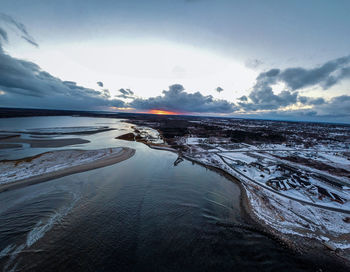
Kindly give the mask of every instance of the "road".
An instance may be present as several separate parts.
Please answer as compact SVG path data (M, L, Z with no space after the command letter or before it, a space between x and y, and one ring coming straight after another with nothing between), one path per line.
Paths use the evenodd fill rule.
M241 176L245 178L255 184L276 194L289 199L308 205L332 211L345 213L346 214L350 214L350 210L343 209L339 208L326 206L306 201L283 194L275 190L274 190L270 187L261 183L255 181L249 177L233 168L230 164L228 164L224 157L218 153L214 153L218 156L219 156L226 165L240 176Z

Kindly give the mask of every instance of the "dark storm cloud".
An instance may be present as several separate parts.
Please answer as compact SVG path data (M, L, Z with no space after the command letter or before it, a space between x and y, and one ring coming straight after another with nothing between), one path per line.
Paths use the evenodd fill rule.
M350 95L343 95L341 96L334 97L327 101L322 102L324 103L314 104L314 108L307 110L299 110L291 112L285 113L283 115L289 114L289 116L301 117L305 117L306 121L310 116L316 120L334 120L338 122L350 123Z
M274 94L272 87L269 85L276 84L276 78L280 73L280 69L272 69L268 71L260 74L257 78L256 83L251 92L248 96L243 96L238 100L242 101L238 103L242 109L249 111L264 110L272 110L288 106L297 102L297 92L292 93L291 91L287 90L283 91L278 94Z
M34 63L27 61L14 58L0 51L0 89L6 93L1 96L1 103L4 107L7 103L13 106L18 104L18 106L28 104L27 106L39 106L44 107L48 105L52 107L61 107L65 108L69 105L79 108L98 106L112 106L116 105L119 107L123 105L123 102L119 100L107 100L111 96L106 89L101 92L78 85L74 82L70 81L63 81L40 69L40 67Z
M243 101L248 101L248 97L244 95L242 97L238 98L238 100Z
M130 96L134 95L134 92L129 89L122 89L124 88L118 90L121 94L128 95L132 95Z
M220 93L223 91L224 91L224 89L220 87L217 87L216 90L219 94Z
M325 103L320 104L314 107L314 109L317 113L318 115L323 116L335 116L333 117L340 116L347 117L347 121L345 118L344 121L350 122L350 96L348 95L344 95L340 96L334 97L327 102Z
M108 89L104 89L102 92L102 96L109 99L111 96L110 91Z
M324 89L327 89L338 83L345 78L350 78L350 56L346 56L329 61L318 67L310 69L300 68L288 68L283 70L277 69L273 69L260 73L256 79L256 82L248 96L242 96L239 100L239 104L242 109L250 111L265 110L273 110L292 105L298 102L307 105L320 105L325 103L324 98L312 98L301 96L300 97L297 91L306 87L319 86ZM272 88L273 84L284 83L287 88L278 94L274 93Z
M264 110L268 112L261 112L254 117L261 118L283 119L300 120L307 120L310 118L316 120L332 120L346 122L350 123L350 96L345 95L334 97L329 100L326 100L321 97L308 97L299 95L297 91L293 92L289 91L283 91L278 94L274 94L271 87L262 84L259 88L253 89L249 96L243 96L239 98L239 102L237 103L241 110L252 113L255 111ZM312 106L312 109L307 109L285 110L284 107L297 104L304 106ZM271 72L270 75L275 74L275 72Z
M318 98L314 98L303 96L299 96L298 99L299 102L306 105L320 105L326 103L324 99L320 97Z
M295 90L315 85L320 85L323 89L327 89L331 87L349 75L346 71L349 70L350 56L339 58L328 62L319 67L311 69L297 68L290 68L285 70L280 73L279 77L281 81L286 83L287 86L293 90Z
M103 82L99 81L98 80L97 84L99 87L103 87L104 86Z
M271 110L280 108L288 106L296 103L298 95L297 93L292 93L289 91L283 91L277 95L273 93L272 88L265 88L267 89L253 90L249 96L250 102L247 102L249 97L244 96L239 99L242 102L238 102L241 108L246 111L267 110Z
M0 106L23 107L74 108L87 109L97 107L106 107L110 106L121 107L125 104L122 100L109 100L110 95L108 89L101 92L92 89L77 85L74 81L64 81L44 71L36 64L32 62L15 58L5 53L2 49L2 44L0 43L0 91L1 89L0 102ZM28 42L35 45L36 44L23 25L13 20L11 17L1 14L0 18L15 25L23 34L23 38ZM0 28L0 41L8 41L7 33L4 29Z
M283 70L277 69L272 69L267 72L261 73L257 78L256 88L262 85L267 86L278 83L282 83L286 84L287 88L292 91L295 91L303 88L317 85L321 86L325 90L340 82L342 80L346 78L350 78L350 56L347 56L329 61L318 67L310 69L303 68L299 67L293 68L288 68Z
M34 46L38 47L38 44L32 40L27 37L22 35L21 38L23 39Z
M322 98L299 97L299 100L302 100L304 104L314 106L310 109L284 110L273 110L265 112L260 112L255 114L251 112L249 115L241 115L246 117L255 118L264 118L280 120L292 120L325 121L346 123L350 123L350 96L346 95L334 97L327 101Z
M0 53L0 85L4 91L15 93L20 93L27 96L32 96L43 97L54 94L57 94L74 96L87 94L88 95L100 95L97 91L79 86L74 82L66 81L62 81L59 79L42 70L39 66L32 62L14 58L9 55L4 53Z
M235 105L225 100L215 100L212 95L204 96L200 92L192 93L187 93L182 85L177 84L169 86L169 90L163 90L163 95L146 99L137 98L130 102L130 106L135 108L144 110L157 109L182 112L213 113L233 113L236 109Z
M6 22L9 25L13 27L21 33L21 37L29 43L37 47L38 47L38 45L35 41L33 37L29 34L25 26L21 23L17 21L12 17L6 14L0 13L0 21ZM1 29L0 28L0 33L5 30ZM2 37L3 35L0 34ZM8 38L4 39L7 40L7 39ZM7 38L7 33L6 36Z
M129 89L124 89L122 88L117 91L120 92L120 94L115 96L116 97L127 99L130 98L128 99L133 99L134 97L134 92Z
M98 91L78 85L74 82L70 81L63 81L40 69L40 67L34 63L14 58L0 51L0 89L6 93L0 97L2 106L8 105L15 106L32 106L65 108L70 107L83 109L86 107L111 106L115 106L119 107L123 106L123 102L119 100L107 100L110 96L108 90Z
M7 41L6 42L8 41L8 37L7 33L4 29L0 27L0 39L1 37L0 42L1 45L1 40Z

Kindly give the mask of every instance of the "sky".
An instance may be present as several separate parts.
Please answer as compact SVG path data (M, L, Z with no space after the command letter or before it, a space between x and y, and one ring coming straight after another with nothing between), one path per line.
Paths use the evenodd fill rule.
M300 0L287 1L267 0L161 0L129 0L125 1L111 0L60 0L0 0L0 107L7 107L148 112L202 115L335 122L350 123L350 15L350 1Z

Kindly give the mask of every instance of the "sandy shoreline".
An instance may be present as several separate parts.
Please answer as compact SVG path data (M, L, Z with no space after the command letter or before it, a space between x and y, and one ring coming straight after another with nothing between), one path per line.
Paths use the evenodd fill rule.
M135 149L127 148L123 147L121 151L115 154L112 154L102 158L77 165L38 175L27 178L22 179L0 185L0 193L6 191L15 189L23 187L30 185L39 183L58 178L76 173L87 171L107 166L121 162L130 158L135 154Z
M17 136L18 137L13 137L4 139L0 139L0 144L29 144L31 148L54 148L68 146L72 145L89 143L90 141L80 138L74 138L52 139L28 139Z

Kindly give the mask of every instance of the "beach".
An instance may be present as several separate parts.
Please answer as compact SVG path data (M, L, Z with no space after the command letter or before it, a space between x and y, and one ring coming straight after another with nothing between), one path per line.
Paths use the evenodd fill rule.
M122 148L110 148L95 150L64 150L48 152L24 159L8 161L10 160L0 162L1 173L0 178L0 192L18 188L77 173L82 172L111 165L128 159L135 154L135 149L124 147ZM53 158L57 159L50 160Z

